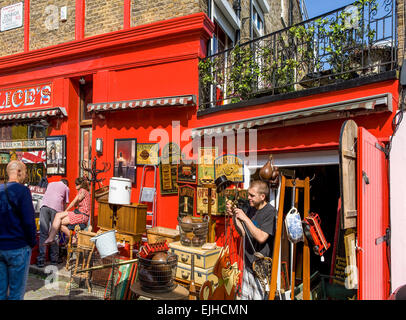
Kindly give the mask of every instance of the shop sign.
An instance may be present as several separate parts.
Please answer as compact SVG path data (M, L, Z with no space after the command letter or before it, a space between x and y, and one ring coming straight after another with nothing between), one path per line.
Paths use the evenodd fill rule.
M185 185L183 185L178 187L179 191L179 209L178 213L180 217L187 215L193 215L194 211L194 205L196 196L195 195L195 190L196 189L191 186Z
M23 4L24 3L21 2L1 8L1 16L0 20L1 22L1 26L0 31L5 31L16 28L21 27L23 24Z
M17 111L32 110L38 107L42 108L51 106L52 102L52 84L43 84L27 87L23 87L11 89L0 90L0 113L12 112Z
M208 214L208 188L201 187L197 187L197 208L196 212L200 215L204 214ZM212 188L211 197L211 214L214 215L218 215L222 213L223 212L219 212L218 207L218 199L219 195L216 192L216 188Z
M180 165L179 163L177 170L178 172L178 183L193 183L193 184L197 183L197 164L191 161L190 162L189 164L182 161L181 161Z
M218 147L199 147L198 170L198 184L207 184L214 183L214 161L218 155Z
M244 180L243 163L242 159L235 155L229 154L217 158L214 162L215 172L215 177L216 179L224 174L230 181L237 182L243 182Z
M45 139L30 139L26 140L18 140L0 141L0 150L21 149L45 148L46 146Z

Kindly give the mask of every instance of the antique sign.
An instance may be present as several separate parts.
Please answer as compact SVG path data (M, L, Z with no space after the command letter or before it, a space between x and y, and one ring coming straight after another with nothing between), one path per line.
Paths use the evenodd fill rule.
M177 144L173 142L169 142L162 148L161 161L162 164L178 164L181 158L181 152L180 148Z
M26 163L27 173L27 179L26 183L30 185L38 185L41 180L45 175L45 168L44 163ZM0 164L0 182L3 182L8 180L8 178L6 170L7 164Z
M178 190L179 188L178 196L179 194L179 207L178 211L179 217L181 217L187 215L193 215L194 211L196 192L194 187L187 185L179 185Z
M185 163L181 161L177 168L177 179L178 183L193 183L193 184L197 183L197 165L193 161L189 161L189 163Z
M177 164L179 163L181 156L181 152L179 147L176 143L170 142L162 148L162 153L160 159L160 177L161 193L162 195L171 194L178 194L177 173Z
M214 183L215 178L214 169L214 161L218 155L218 147L199 147L198 164L198 184L207 184Z
M23 87L10 89L0 90L0 113L6 113L18 111L34 110L39 107L52 107L52 84L42 84L28 87Z
M46 146L45 139L30 139L26 140L18 140L0 141L0 150L21 149L36 149L38 148L45 149Z
M225 174L228 180L235 182L243 182L244 180L243 165L243 161L237 155L228 154L220 157L216 158L214 162L215 172L215 179Z
M137 146L137 165L158 165L159 163L159 158L158 154L159 150L159 144L155 143L138 143Z
M197 206L196 213L200 215L204 214L208 214L208 188L201 187L197 187ZM224 212L219 212L218 207L218 195L216 192L216 188L212 188L211 197L211 214L214 215L218 215L223 213Z

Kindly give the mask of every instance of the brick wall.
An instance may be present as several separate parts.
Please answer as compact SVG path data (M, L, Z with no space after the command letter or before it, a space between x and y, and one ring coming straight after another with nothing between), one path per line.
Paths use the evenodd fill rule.
M30 5L30 30L29 49L33 50L75 40L75 0L31 0ZM131 0L131 27L132 27L200 12L207 12L207 0ZM85 37L121 30L124 23L124 0L85 0ZM24 27L14 29L0 33L0 57L24 51ZM281 22L281 0L267 0L271 11L265 15L265 34L281 29L283 26ZM250 0L241 0L241 42L249 41L250 33ZM67 7L67 21L60 21L60 9L63 5ZM12 4L20 2L23 0L5 0L0 2L0 8ZM232 8L235 1L227 0ZM287 4L289 0L284 0Z
M23 22L23 26L18 28L5 31L0 33L0 56L5 56L25 51L24 50L24 20ZM20 2L15 0L5 0L0 2L0 6L1 8Z
M132 0L131 5L132 9L131 26L136 26L183 16L203 11L207 12L207 6L206 1L202 0L157 0L153 1L149 0Z
M85 23L85 37L93 36L99 34L111 32L123 29L124 13L124 0L90 0L92 1L87 0L85 4L85 14L86 18Z
M48 0L46 1L30 1L30 50L38 49L53 45L71 41L75 39L75 1L57 0ZM67 6L67 20L63 23L60 18L60 7Z

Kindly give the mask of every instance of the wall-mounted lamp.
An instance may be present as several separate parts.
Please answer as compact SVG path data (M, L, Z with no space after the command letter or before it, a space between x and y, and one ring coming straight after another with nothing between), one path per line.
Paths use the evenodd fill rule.
M79 80L80 85L85 85L86 81L85 81L84 77L81 77Z
M96 141L96 148L95 148L97 153L101 154L103 151L103 139L101 138L97 138Z

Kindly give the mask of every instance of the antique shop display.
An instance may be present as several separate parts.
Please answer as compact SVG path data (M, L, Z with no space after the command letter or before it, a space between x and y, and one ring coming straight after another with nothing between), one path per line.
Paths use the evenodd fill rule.
M193 186L185 185L179 185L178 188L178 195L179 199L178 214L179 217L182 217L186 215L193 215L194 213L195 204L196 198L196 191L194 187Z
M158 251L144 258L139 253L138 256L139 261L138 264L138 280L143 290L147 292L157 293L158 292L168 292L174 289L176 285L174 281L176 273L178 257L173 253L162 251Z
M65 134L60 136L52 136L46 137L46 172L48 176L53 175L66 175L66 138Z
M259 174L260 178L264 181L268 182L271 188L277 188L279 184L279 169L274 164L272 155L270 155L268 160L264 166L260 169Z
M208 214L208 188L202 187L197 187L197 200L196 211L198 215ZM219 209L219 201L220 195L216 193L216 189L212 187L211 198L211 214L214 215L221 215L224 211L225 210L221 211Z
M321 222L319 215L316 213L309 213L308 217L303 220L303 230L306 237L312 246L314 253L322 257L326 250L330 247L330 243L328 243L320 226Z
M155 143L138 143L137 146L137 165L158 165L159 163L159 144Z
M214 183L215 178L214 167L214 161L218 156L218 147L199 147L198 164L198 184L207 184Z
M181 157L181 151L179 147L176 143L170 142L162 148L159 167L160 167L160 173L161 195L176 194L178 193L177 174L177 165L180 161Z
M179 241L180 237L180 233L179 230L157 226L147 230L147 237L148 243L153 243L165 240L169 243Z
M208 280L204 282L200 290L200 300L234 300L236 292L236 287L239 280L239 276L240 272L238 268L237 262L231 264L230 256L229 251L229 247L227 246L222 248L218 258L213 268L213 274L218 278L218 284Z
M98 227L107 230L111 229L115 229L119 232L122 232L128 234L137 235L142 234L146 232L146 221L147 205L142 204L133 203L129 205L118 205L110 204L105 201L99 201Z
M181 218L178 218L178 222L180 230L180 243L185 246L201 247L206 241L208 230L208 223L207 219L205 219L189 216L185 216Z
M177 179L178 183L183 183L196 184L197 182L197 167L196 163L191 160L187 161L189 162L184 162L181 160L177 167Z
M235 155L227 154L214 159L215 179L217 179L223 175L227 177L226 178L232 182L244 182L244 173L243 167L244 167L242 159Z
M114 169L113 176L118 177L130 179L132 183L136 183L136 159L137 141L134 137L130 139L114 139Z

